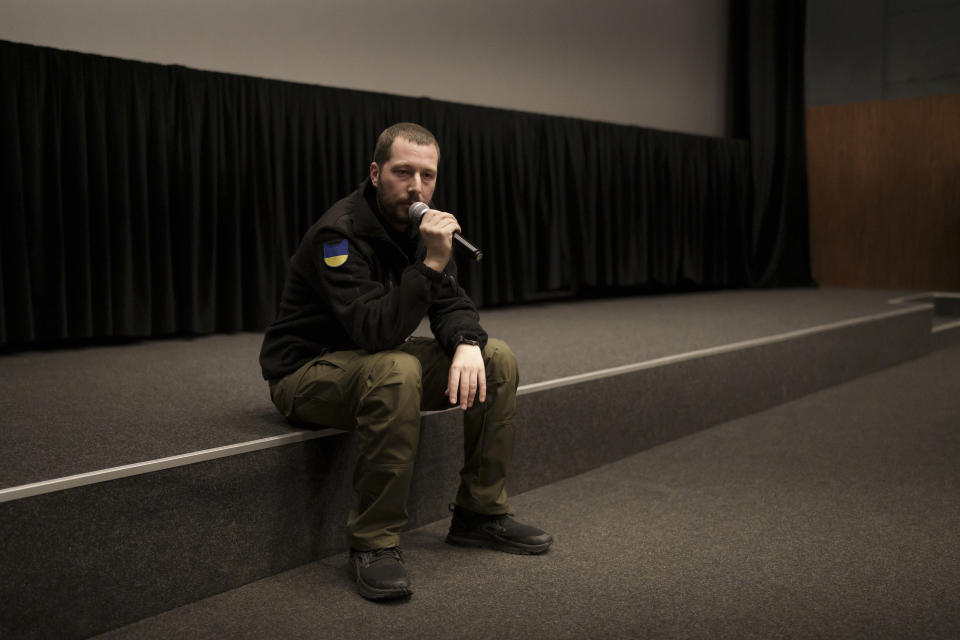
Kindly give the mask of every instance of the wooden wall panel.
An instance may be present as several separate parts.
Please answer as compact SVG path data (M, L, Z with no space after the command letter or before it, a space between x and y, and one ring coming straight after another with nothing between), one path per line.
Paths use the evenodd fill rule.
M823 286L852 286L960 291L960 94L813 107L806 108L810 199L811 259L814 278Z

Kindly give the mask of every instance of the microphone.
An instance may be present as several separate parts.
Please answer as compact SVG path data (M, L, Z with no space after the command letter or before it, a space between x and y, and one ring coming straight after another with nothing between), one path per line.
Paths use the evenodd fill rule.
M481 250L463 237L458 232L453 232L453 239L458 246L469 254L474 261L480 261L483 255ZM410 220L419 226L422 218L429 209L428 204L421 202L415 202L409 206L409 214Z

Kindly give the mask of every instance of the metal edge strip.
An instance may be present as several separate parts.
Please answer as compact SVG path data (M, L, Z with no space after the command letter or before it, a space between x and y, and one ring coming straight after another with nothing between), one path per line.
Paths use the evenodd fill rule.
M888 303L894 305L903 304L908 302L923 301L940 298L960 299L960 293L953 292L929 291L927 292L917 293L895 298L888 300Z
M932 333L937 333L951 330L960 328L960 320L949 322L937 326L932 329Z
M9 501L141 474L159 471L220 458L314 439L342 432L332 429L324 429L316 431L307 431L275 436L162 458L63 477L4 489L0 489L0 503Z
M900 309L826 324L760 338L752 339L678 354L627 365L521 386L517 395L561 387L569 385L642 370L690 360L788 340L865 323L933 309L933 304L925 303Z
M903 304L908 302L925 301L929 300L935 296L935 292L926 292L922 293L916 293L905 296L889 299L887 304L896 305Z
M323 429L315 431L302 431L136 463L0 489L0 503L147 473L154 472L239 454L311 440L344 432L333 429ZM576 375L520 386L517 395L522 395L690 360L778 342L889 318L933 309L933 303L923 303L901 309L844 320L779 334L722 345ZM423 416L457 410L457 406L439 411L423 412Z

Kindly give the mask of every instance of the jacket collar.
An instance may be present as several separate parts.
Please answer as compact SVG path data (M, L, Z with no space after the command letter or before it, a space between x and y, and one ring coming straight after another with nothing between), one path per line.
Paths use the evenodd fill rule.
M365 236L381 239L389 239L377 210L376 192L368 177L357 187L353 217L355 231Z
M385 242L391 245L403 255L404 253L391 236L392 234L386 228L386 224L379 214L375 188L368 177L357 188L357 200L354 212L354 231L369 238ZM408 228L407 232L393 232L396 234L403 233L408 235L412 238L417 235L416 229Z

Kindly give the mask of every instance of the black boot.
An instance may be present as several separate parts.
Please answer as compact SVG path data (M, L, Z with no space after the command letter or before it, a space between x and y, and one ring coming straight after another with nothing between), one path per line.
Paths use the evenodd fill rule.
M370 600L381 600L401 598L410 596L412 592L407 574L404 566L401 549L397 546L392 548L367 551L350 550L350 558L352 572L356 579L360 595Z
M509 514L495 515L486 515L472 512L452 504L453 518L446 542L456 545L483 547L516 554L539 554L547 551L552 542L552 536L532 526L516 522Z

